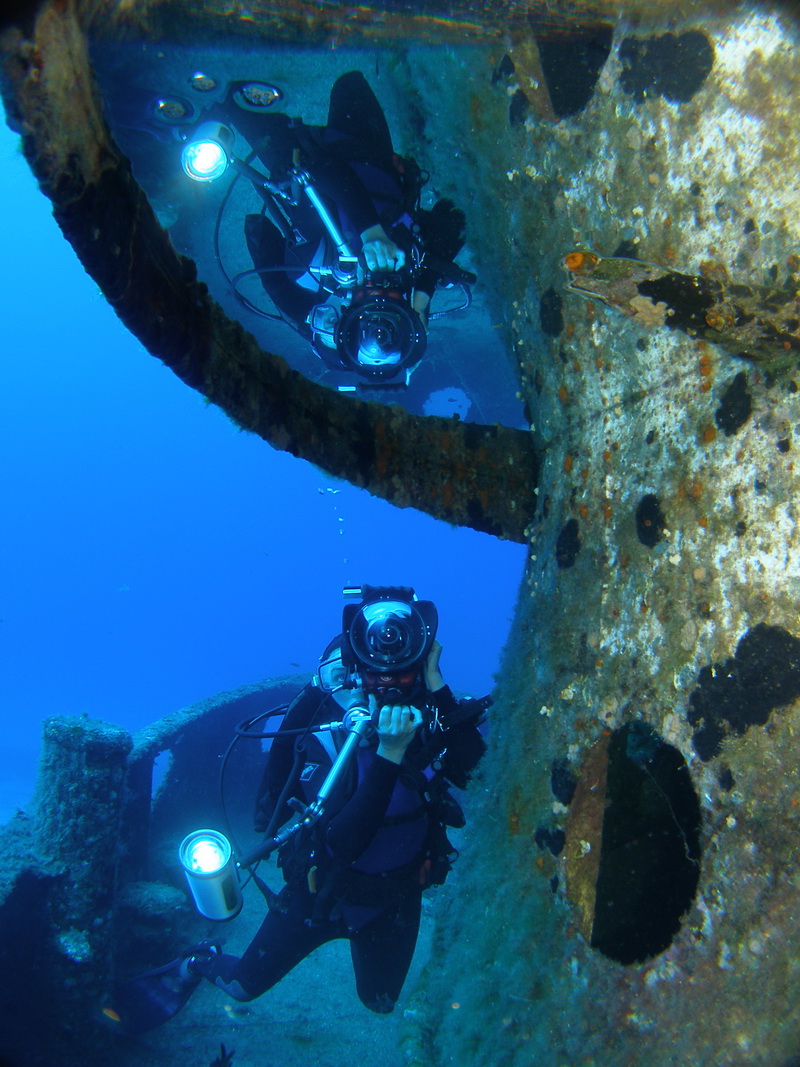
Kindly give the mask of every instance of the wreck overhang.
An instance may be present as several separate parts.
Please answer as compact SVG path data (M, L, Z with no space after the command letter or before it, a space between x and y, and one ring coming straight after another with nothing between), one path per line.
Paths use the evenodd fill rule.
M23 150L63 232L121 320L153 356L162 360L177 376L221 408L241 429L401 507L414 507L450 523L521 542L536 505L539 459L529 432L497 425L465 424L449 418L412 416L399 408L342 395L304 378L275 353L267 352L211 298L192 261L177 253L108 129L91 65L87 35L188 39L237 30L264 39L329 40L333 30L372 41L378 31L395 40L422 32L435 44L501 32L504 16L516 17L516 5L494 10L481 23L466 4L419 16L410 12L293 4L237 5L154 3L109 4L75 0L71 3L19 4L16 15L6 15L2 39L3 96L9 123L21 134Z

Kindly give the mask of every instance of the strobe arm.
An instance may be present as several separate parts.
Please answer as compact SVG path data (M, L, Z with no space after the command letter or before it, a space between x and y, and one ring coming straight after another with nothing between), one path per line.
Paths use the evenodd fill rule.
M248 867L272 854L299 832L315 824L324 815L325 805L332 792L363 738L368 737L374 729L370 713L366 708L356 707L349 711L345 717L344 722L348 730L348 735L315 799L303 812L298 822L281 830L278 834L265 840L238 861L238 867Z
M355 261L357 258L351 250L334 218L314 185L309 173L299 168L293 168L292 175L304 191L336 248L340 261ZM295 207L295 201L285 193L281 186L266 177L250 164L231 155L230 162L240 174L248 179L264 201L270 213L270 217L275 221L275 204L285 200ZM294 233L285 221L278 227L285 239L289 239Z
M302 187L328 233L336 248L340 259L353 260L355 257L335 221L316 188L312 183L310 175L305 171L298 169L295 172L295 176Z
M255 168L249 163L234 156L230 156L230 163L238 173L247 178L262 197L266 194L283 199L289 199L284 192L280 185L274 182Z

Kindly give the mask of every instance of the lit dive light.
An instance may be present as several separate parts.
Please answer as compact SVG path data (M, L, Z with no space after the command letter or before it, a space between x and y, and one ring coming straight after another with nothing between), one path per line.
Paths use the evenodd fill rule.
M179 849L179 857L198 911L206 918L216 921L224 921L235 917L242 908L242 897L238 879L238 873L230 843L224 835L214 830L204 829L189 834L182 842Z
M191 178L198 181L214 181L225 172L229 164L229 155L233 147L234 133L229 127L217 122L209 121L199 125L181 152L181 163L186 174Z

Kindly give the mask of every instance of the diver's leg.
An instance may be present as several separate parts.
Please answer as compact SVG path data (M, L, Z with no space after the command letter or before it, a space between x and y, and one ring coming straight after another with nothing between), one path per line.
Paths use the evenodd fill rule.
M418 934L421 911L421 890L412 887L398 906L381 913L350 936L351 951L358 996L365 1006L376 1013L387 1014L392 1011L399 996L414 954Z
M297 285L284 270L285 241L275 226L262 215L247 215L245 222L245 235L249 251L255 268L263 272L259 276L264 289L279 311L301 335L311 337L305 321L311 309L318 301L317 295Z
M281 112L269 113L252 113L230 105L224 110L224 120L233 126L249 144L258 158L268 170L274 180L281 180L292 166L294 150L298 143L289 116Z
M390 131L383 111L373 91L360 71L352 71L338 78L331 91L327 126L344 133L360 141L372 141L386 157L391 157L393 151Z
M228 955L212 957L201 964L201 974L237 1001L250 1001L261 995L277 983L302 960L317 948L328 941L344 935L339 924L328 922L310 925L306 921L309 909L303 898L294 900L282 894L286 910L270 910L256 935L241 958Z

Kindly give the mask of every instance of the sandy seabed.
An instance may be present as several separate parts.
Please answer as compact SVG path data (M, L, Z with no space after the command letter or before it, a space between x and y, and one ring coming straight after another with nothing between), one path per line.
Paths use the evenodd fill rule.
M379 1063L384 1067L400 1067L403 1061L401 1042L404 1014L410 1005L413 988L429 957L436 901L433 894L423 899L423 916L417 950L400 1000L393 1014L381 1016L362 1006L356 994L348 944L342 940L324 946L294 969L283 981L256 1001L241 1005L204 981L178 1016L156 1030L120 1044L116 1060L118 1067L209 1067L220 1054L220 1046L233 1055L231 1067L284 1067L304 1061L317 1067L353 1067L367 1063ZM264 904L254 887L247 891L243 913L227 928L215 932L224 942L225 951L241 955L257 930L264 915ZM274 875L270 883L279 884Z

